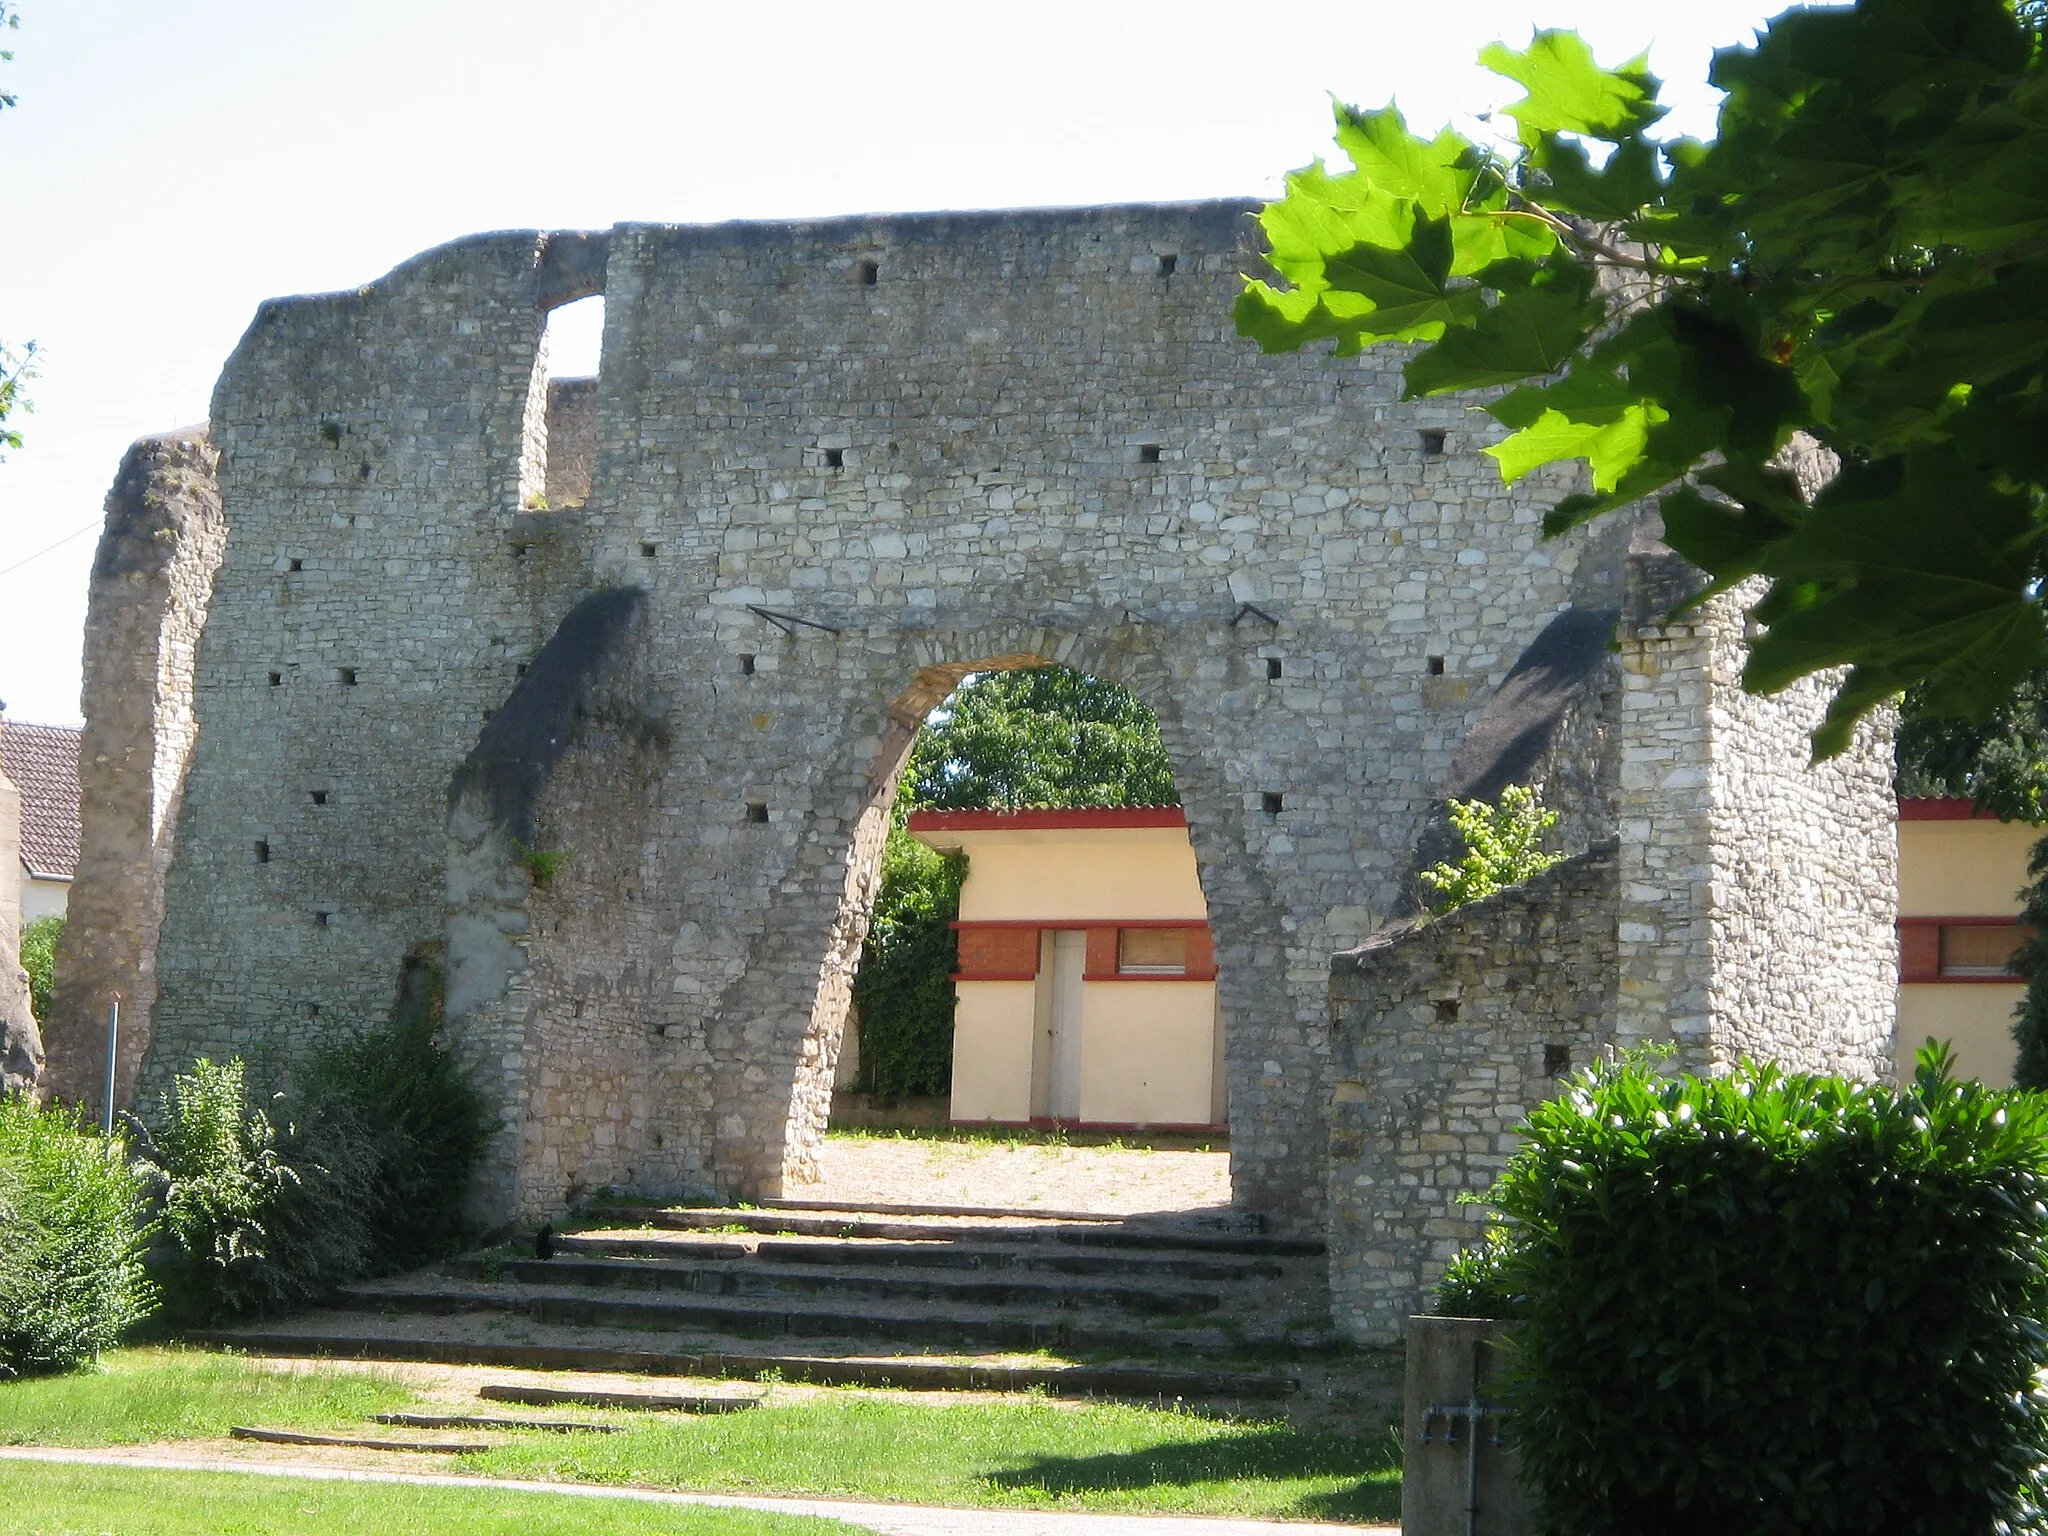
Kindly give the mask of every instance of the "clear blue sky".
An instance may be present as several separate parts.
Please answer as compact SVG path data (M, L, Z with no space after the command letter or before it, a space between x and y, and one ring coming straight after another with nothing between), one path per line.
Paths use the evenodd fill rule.
M1683 131L1709 133L1714 99L1702 84L1711 47L1744 40L1772 9L1742 0L1436 0L1307 0L1261 6L1194 0L1030 0L1025 5L897 0L553 0L18 0L23 18L0 82L21 104L0 115L0 339L45 349L25 447L0 465L0 696L15 719L75 722L86 580L100 504L129 440L204 419L218 369L264 296L356 286L431 245L477 230L851 213L1277 194L1279 174L1327 145L1329 93L1369 106L1396 97L1415 123L1431 127L1513 94L1472 62L1486 40L1525 41L1532 25L1577 27L1614 63L1648 46Z

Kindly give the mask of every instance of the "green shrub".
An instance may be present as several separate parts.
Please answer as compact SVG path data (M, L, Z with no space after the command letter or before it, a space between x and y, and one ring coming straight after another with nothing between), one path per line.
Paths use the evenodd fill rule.
M2040 1529L2040 1470L2048 1461L2048 1334L2048 1097L1953 1081L1944 1048L1930 1046L1909 1089L1796 1076L1745 1063L1723 1079L1659 1078L1640 1060L1593 1069L1527 1119L1523 1143L1489 1198L1512 1223L1488 1289L1517 1315L1514 1430L1543 1531L1583 1536L1659 1533L1981 1532Z
M121 1141L94 1135L73 1109L42 1109L25 1096L0 1095L0 1379L65 1370L90 1361L150 1311L155 1297L142 1265L148 1230L145 1194Z
M1498 802L1449 800L1447 817L1464 842L1465 851L1457 862L1442 862L1420 873L1420 880L1438 894L1432 906L1439 913L1448 912L1534 877L1560 861L1562 855L1543 851L1543 837L1559 820L1557 812L1541 810L1536 790L1511 784L1502 790Z
M264 1108L250 1105L243 1062L238 1058L218 1066L202 1057L164 1093L153 1136L141 1150L154 1171L163 1213L162 1235L151 1256L172 1322L191 1323L285 1310L319 1300L338 1282L363 1272L369 1251L361 1160L346 1144L311 1148L297 1126L287 1126L290 1160L280 1151L278 1130Z
M951 974L957 967L957 939L949 924L957 916L960 890L967 869L964 855L941 855L898 828L889 833L874 914L853 986L853 998L860 1015L861 1082L869 1091L893 1096L949 1093L955 1002Z
M437 1039L441 998L439 971L429 969L419 993L401 1006L391 1023L317 1047L302 1070L303 1142L331 1166L353 1151L368 1228L368 1270L390 1272L425 1264L459 1249L473 1234L465 1210L470 1183L496 1126L483 1100Z
M251 1105L241 1061L216 1066L202 1059L176 1080L160 1106L150 1158L158 1165L166 1235L154 1256L177 1318L185 1322L274 1313L314 1303L347 1280L419 1266L456 1250L473 1235L463 1213L469 1184L493 1126L478 1095L434 1038L439 1016L439 984L428 984L388 1024L314 1048L299 1070L296 1091L272 1099L285 1121L281 1129L262 1107Z
M1510 1320L1518 1314L1507 1271L1510 1254L1510 1236L1505 1226L1489 1226L1481 1243L1454 1255L1433 1290L1434 1311L1443 1316Z
M66 923L63 915L49 915L35 920L23 928L19 947L20 963L30 979L32 1014L39 1023L47 1020L52 996L55 952Z

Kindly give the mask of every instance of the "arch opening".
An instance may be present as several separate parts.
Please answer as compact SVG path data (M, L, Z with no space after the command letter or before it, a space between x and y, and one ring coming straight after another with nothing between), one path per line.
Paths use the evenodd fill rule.
M1157 718L1139 696L1118 683L1030 655L927 668L889 711L889 729L871 777L834 933L842 980L828 957L816 1009L813 1114L792 1113L784 1168L790 1194L820 1174L827 1198L884 1197L860 1186L885 1173L869 1150L817 1142L828 1121L839 1132L881 1129L1016 1143L995 1161L960 1160L928 1189L926 1203L1017 1206L1025 1143L1108 1144L1198 1154L1144 1163L1178 1180L1170 1194L1131 1186L1039 1202L1066 1208L1092 1201L1107 1210L1229 1203L1228 1096L1214 938L1186 815Z
M589 495L596 447L596 402L602 370L602 342L605 320L605 297L600 293L561 304L545 311L525 410L519 482L519 507L524 512L543 512L581 506Z

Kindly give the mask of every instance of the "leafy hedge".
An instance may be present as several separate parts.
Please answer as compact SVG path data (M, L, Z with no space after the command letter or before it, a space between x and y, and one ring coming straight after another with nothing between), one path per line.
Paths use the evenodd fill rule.
M1909 1089L1791 1076L1747 1063L1723 1079L1661 1079L1642 1061L1594 1069L1528 1118L1522 1145L1488 1199L1508 1220L1506 1238L1454 1269L1446 1298L1516 1317L1515 1431L1543 1531L1583 1536L1659 1533L1980 1532L2039 1529L2048 1440L2048 1333L2048 1098L1952 1080L1944 1048L1930 1046Z
M890 831L874 913L852 990L859 1019L861 1054L860 1084L868 1091L885 1095L939 1095L949 1092L955 1000L951 974L957 967L957 942L949 923L956 917L967 864L964 855L942 855L897 828Z
M47 1020L52 999L55 952L65 926L63 915L49 915L30 922L22 930L19 947L20 964L30 978L32 1014L39 1023Z
M164 1235L152 1257L176 1320L195 1321L278 1312L314 1302L346 1280L415 1267L455 1251L474 1234L463 1212L468 1186L493 1126L481 1100L437 1040L439 986L422 987L389 1024L318 1046L300 1066L295 1090L255 1104L240 1059L217 1065L203 1059L177 1078L159 1105L144 1155L153 1164L164 1212Z
M142 1183L130 1167L125 1143L96 1136L72 1109L42 1108L25 1096L0 1095L0 1379L69 1369L93 1359L152 1309L155 1297L142 1265L149 1218Z

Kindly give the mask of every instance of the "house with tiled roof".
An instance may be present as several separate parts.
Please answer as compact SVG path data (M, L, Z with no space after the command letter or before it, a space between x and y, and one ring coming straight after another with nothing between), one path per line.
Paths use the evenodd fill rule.
M0 769L20 792L21 812L19 869L12 874L19 883L21 920L25 923L65 912L80 848L80 794L78 770L81 729L0 720Z

